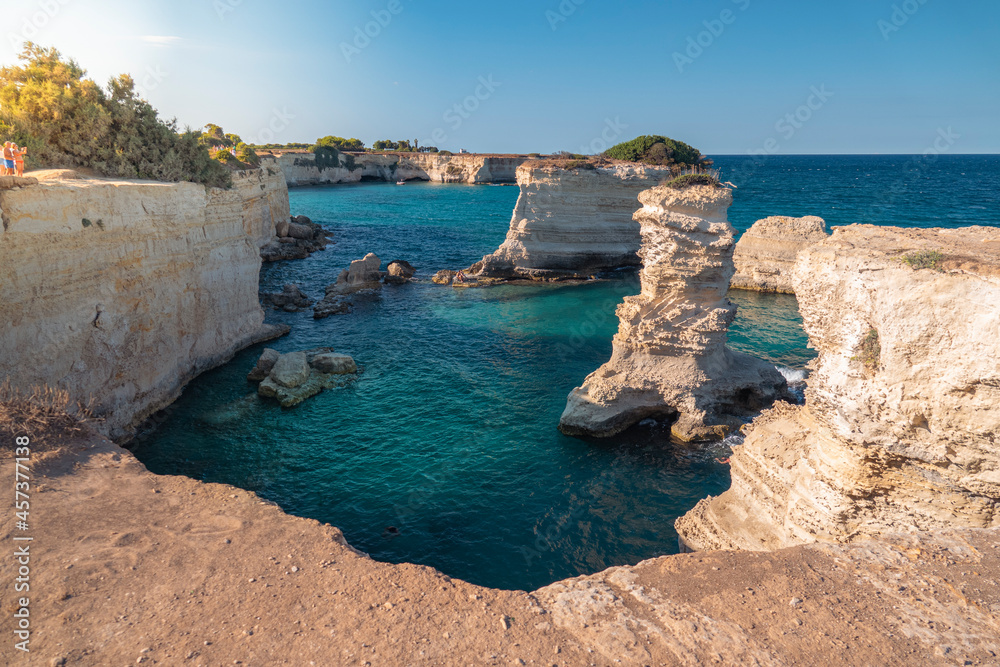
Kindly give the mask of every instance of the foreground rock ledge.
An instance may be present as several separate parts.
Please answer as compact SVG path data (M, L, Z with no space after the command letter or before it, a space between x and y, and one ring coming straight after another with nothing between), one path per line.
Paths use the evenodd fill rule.
M812 542L851 542L898 531L922 531L954 526L1000 528L1000 290L1000 230L994 228L906 229L856 225L835 229L832 237L801 252L792 277L811 346L818 351L804 406L784 406L766 413L754 421L745 441L732 458L732 488L717 498L705 500L676 523L683 542L695 549L771 549Z
M738 310L726 297L733 272L733 229L726 217L733 196L727 187L699 186L679 190L664 186L642 192L638 197L643 206L634 216L641 225L642 247L641 295L626 298L617 311L621 326L614 340L612 358L571 393L559 427L566 434L609 437L648 417L660 415L677 416L672 433L684 441L719 439L745 422L752 414L785 394L786 382L773 365L726 347L726 333Z
M68 441L62 449L34 455L32 516L40 528L31 547L31 664L103 665L136 664L244 665L655 665L756 664L760 665L995 664L1000 653L1000 530L948 530L921 536L896 536L853 546L809 546L766 554L717 552L666 557L554 584L532 593L483 589L421 566L378 563L349 548L337 528L288 515L253 494L227 486L150 474L130 453L95 435ZM0 664L18 664L25 659L10 640L0 643ZM6 450L0 463L5 480L14 478L14 461ZM0 559L3 581L14 581L14 559ZM14 521L10 513L3 529L5 544L13 544Z

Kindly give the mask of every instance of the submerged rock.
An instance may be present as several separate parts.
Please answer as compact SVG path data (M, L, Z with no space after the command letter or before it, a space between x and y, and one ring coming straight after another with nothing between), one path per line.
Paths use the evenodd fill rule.
M313 301L306 296L297 285L288 284L284 286L282 292L276 293L263 293L260 298L264 304L288 312L298 312L309 308L313 305Z
M359 371L353 359L346 355L334 353L331 348L318 348L312 350L288 353L280 356L275 350L265 349L254 370L248 376L249 381L259 381L258 392L261 396L277 400L282 407L293 407L324 390L342 385Z
M734 288L765 292L794 293L791 274L798 255L804 248L825 240L828 236L825 221L820 217L810 216L802 218L770 217L756 222L740 239L736 246L733 259L737 271L730 284Z
M950 527L1000 527L1000 262L1000 230L994 228L910 229L854 225L835 229L831 238L802 250L791 275L811 347L818 351L803 406L780 405L760 416L747 429L747 438L731 458L732 488L720 496L702 501L675 524L684 543L693 549L772 549L812 542L854 542L898 531L925 531Z
M734 271L732 259L734 231L726 217L732 198L730 189L701 185L680 190L660 186L638 196L643 206L634 216L641 225L643 268L641 272L642 294L626 298L617 310L621 328L615 337L612 358L571 393L559 427L566 434L610 437L652 415L676 416L672 435L686 441L718 440L744 423L751 415L785 395L786 381L773 365L726 347L726 333L736 314L736 306L725 297Z

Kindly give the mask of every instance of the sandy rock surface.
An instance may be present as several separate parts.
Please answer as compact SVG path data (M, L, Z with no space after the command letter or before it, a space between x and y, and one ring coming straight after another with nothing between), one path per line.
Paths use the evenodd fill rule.
M907 229L858 225L835 229L830 239L803 250L792 275L810 344L820 353L810 377L805 406L774 409L753 422L744 445L732 457L733 486L729 492L701 503L676 524L684 540L694 548L768 549L816 541L850 542L899 531L931 530L949 526L1000 527L1000 312L1000 229L979 227L956 229Z
M919 537L898 536L852 546L809 546L771 553L701 553L661 558L549 586L533 593L484 589L446 576L428 567L379 563L349 548L337 528L288 515L252 494L232 487L150 474L130 453L97 436L77 438L33 457L31 574L32 664L265 665L700 665L704 664L823 665L994 665L1000 655L1000 558L997 530L951 530ZM9 639L0 644L0 664L26 664ZM3 479L14 479L11 451L4 451L0 463ZM15 532L13 513L6 514L1 529L7 545ZM0 578L13 581L15 560L0 559ZM0 627L10 638L12 615L6 613Z

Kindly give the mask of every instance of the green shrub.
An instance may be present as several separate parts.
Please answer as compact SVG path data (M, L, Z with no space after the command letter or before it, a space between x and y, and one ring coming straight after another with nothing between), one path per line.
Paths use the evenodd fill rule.
M175 120L161 121L156 110L136 93L133 79L125 74L111 80L106 91L85 76L86 72L74 60L64 60L58 50L43 48L28 42L20 55L21 64L0 69L0 123L9 128L8 138L28 148L27 167L89 167L105 175L124 178L145 178L166 181L191 181L225 188L232 184L229 169L210 158L207 148L198 141L198 133L178 132Z
M919 251L902 256L901 261L916 270L925 269L937 270L944 257L940 252L934 251Z
M452 156L453 154L452 152L445 150L438 152L438 155L443 156Z
M704 185L716 187L720 186L720 182L714 175L706 173L695 173L682 175L664 184L670 188L679 190L694 186Z
M321 147L332 148L341 151L351 151L360 152L365 150L365 145L361 140L354 138L347 139L342 137L332 136L327 136L317 140L317 141L310 149L314 151Z
M658 135L645 135L617 145L605 151L604 156L611 159L633 162L640 162L657 166L666 166L675 165L679 171L686 167L707 167L713 163L696 149L682 142Z
M874 371L878 368L880 361L881 348L878 330L871 328L861 343L858 356L856 358L862 362L868 370Z

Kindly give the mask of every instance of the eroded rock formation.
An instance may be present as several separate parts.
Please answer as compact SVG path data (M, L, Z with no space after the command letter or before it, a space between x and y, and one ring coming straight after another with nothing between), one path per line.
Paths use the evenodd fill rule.
M732 288L766 292L794 293L791 277L791 273L800 251L813 244L825 240L828 236L825 221L820 217L809 216L804 218L770 217L756 222L739 240L735 247L734 260L736 271L731 283Z
M525 156L479 155L464 154L452 156L420 153L360 154L339 153L320 156L307 152L288 152L280 155L277 159L289 187L324 184L354 183L366 180L393 182L400 180L421 180L445 183L483 184L488 183L515 183L517 167L529 159Z
M850 542L898 531L930 530L946 526L1000 527L1000 319L1000 229L903 229L857 225L835 229L831 238L802 251L792 276L811 346L819 352L802 407L782 405L758 418L749 429L745 443L732 458L732 488L721 496L705 500L676 523L683 541L693 549L769 549L810 542Z
M517 169L517 181L521 189L506 239L499 249L468 270L470 274L491 278L530 278L588 277L593 272L639 265L640 226L633 220L638 194L670 178L670 169L631 163L621 163L599 166L583 163L571 168L552 162L528 162Z
M643 207L634 216L641 225L642 245L641 295L626 298L617 311L620 322L611 360L587 378L582 386L571 393L559 426L566 434L605 437L615 434L652 415L676 415L673 434L684 440L716 439L739 426L755 411L767 406L784 394L786 382L773 365L726 347L726 332L736 315L736 307L725 297L734 271L732 260L734 230L726 219L732 191L722 187L698 186L679 190L664 186L642 192L638 197Z
M259 246L274 235L274 221L288 219L287 191L279 171L265 168L234 175L234 189L214 189L194 184L83 178L71 171L42 172L37 185L0 190L3 224L0 237L0 375L21 388L45 384L62 386L78 401L94 400L104 434L125 439L139 422L175 399L185 384L196 375L229 359L237 350L281 332L263 325L264 315L258 300Z
M381 259L373 253L368 253L364 258L353 261L348 269L344 269L338 277L337 282L326 287L324 299L317 303L314 309L314 319L323 319L332 315L349 313L353 306L353 295L365 291L372 292L382 288L382 281L387 273L381 271Z

